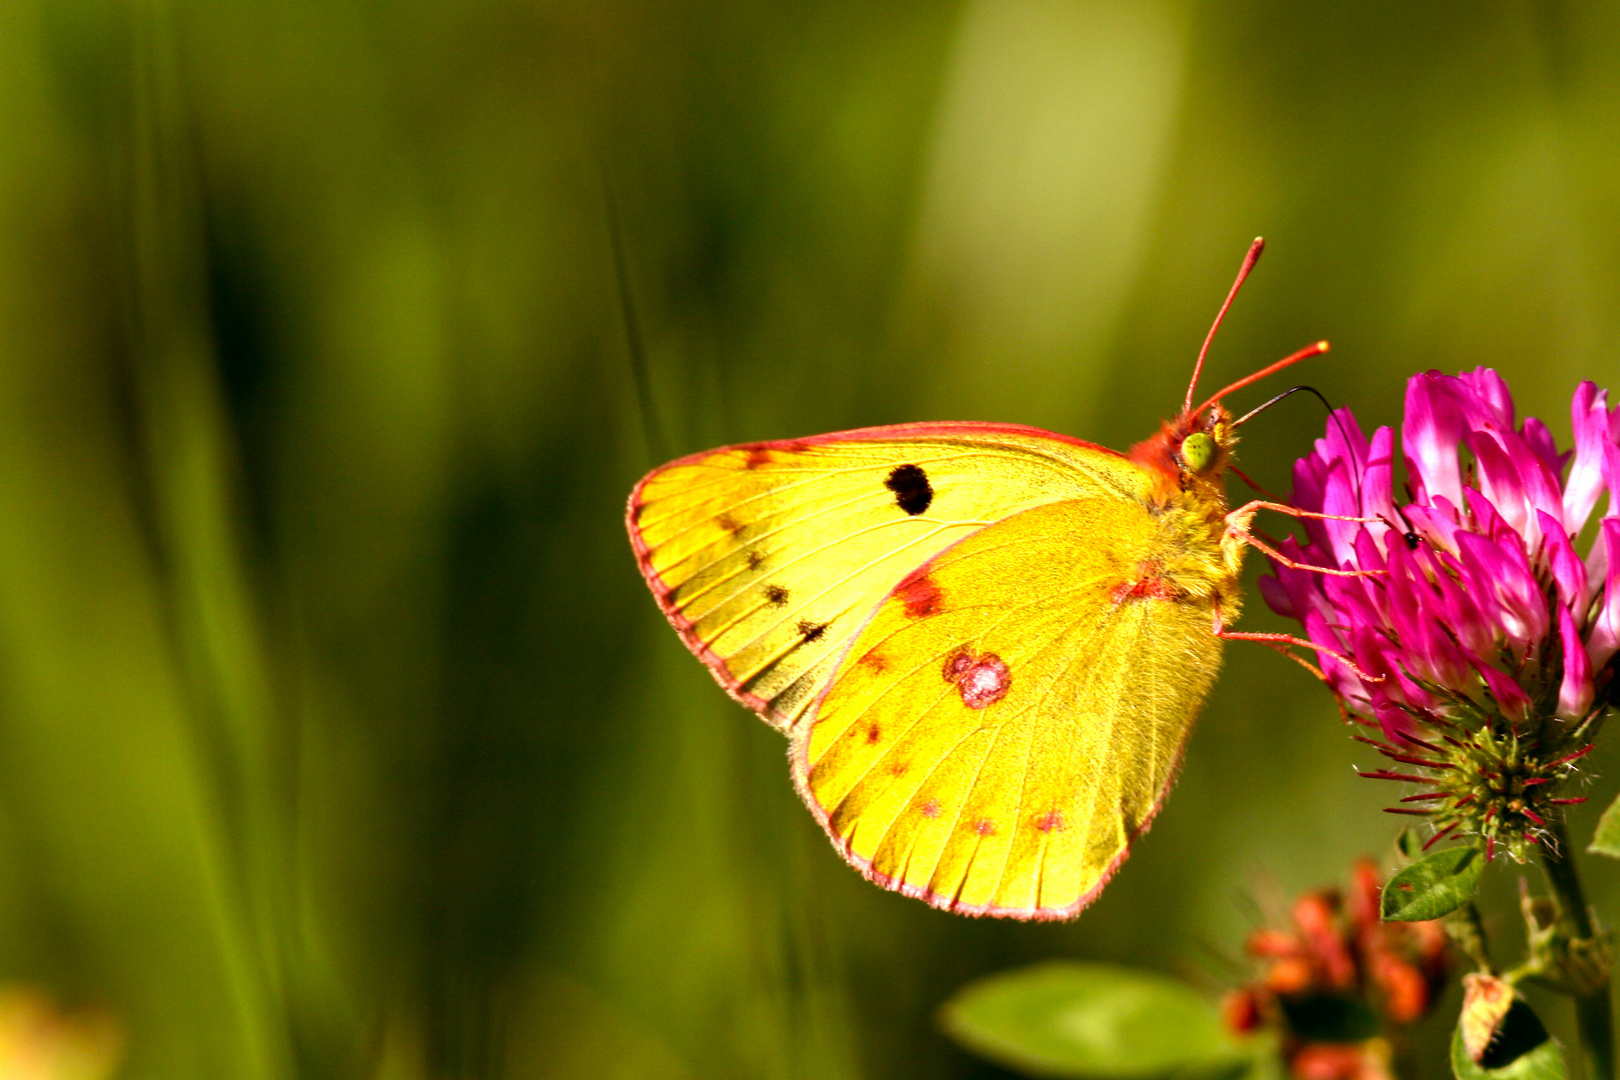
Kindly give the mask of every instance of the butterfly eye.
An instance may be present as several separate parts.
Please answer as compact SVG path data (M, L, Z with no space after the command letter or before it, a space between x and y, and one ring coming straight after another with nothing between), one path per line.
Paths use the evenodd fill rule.
M1196 473L1204 472L1209 468L1215 458L1216 448L1216 441L1209 433L1195 432L1184 439L1181 445L1180 452L1182 460L1189 469Z

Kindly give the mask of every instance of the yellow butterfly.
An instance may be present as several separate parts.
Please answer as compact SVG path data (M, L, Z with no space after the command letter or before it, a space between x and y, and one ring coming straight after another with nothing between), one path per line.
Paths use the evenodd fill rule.
M1194 409L1193 390L1214 333L1264 244L1256 239L1200 353L1182 412L1126 455L1063 435L1012 424L918 423L727 447L683 458L650 472L631 493L626 521L638 563L660 606L682 639L732 696L789 736L794 784L839 851L876 883L958 913L1038 919L1072 918L1094 898L1152 820L1174 777L1186 737L1219 669L1223 638L1291 641L1225 629L1239 611L1241 558L1257 502L1229 514L1222 484L1240 426L1219 403L1226 394L1328 347L1317 343L1233 384Z

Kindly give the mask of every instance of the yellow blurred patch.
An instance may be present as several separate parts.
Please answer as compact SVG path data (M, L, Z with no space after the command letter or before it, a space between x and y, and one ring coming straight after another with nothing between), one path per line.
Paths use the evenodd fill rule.
M21 985L0 986L0 1080L103 1080L113 1075L123 1056L124 1038L120 1024L110 1012L94 1008L64 1010L38 989Z

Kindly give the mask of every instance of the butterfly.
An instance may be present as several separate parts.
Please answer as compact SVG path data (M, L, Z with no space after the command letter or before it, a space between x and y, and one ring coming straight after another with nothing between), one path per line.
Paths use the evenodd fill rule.
M1245 546L1268 548L1247 531L1263 502L1228 511L1223 485L1241 424L1220 404L1226 395L1329 347L1321 341L1232 384L1194 408L1194 389L1213 336L1264 245L1256 239L1200 351L1182 411L1127 454L1031 427L978 422L916 423L725 447L678 459L647 474L631 493L626 522L637 562L659 605L681 638L731 695L789 737L792 781L839 852L871 881L953 912L1027 919L1071 919L1095 897L1148 827L1172 784L1189 730L1218 673L1224 639L1249 638L1282 648L1296 638L1228 630L1241 605L1239 575Z

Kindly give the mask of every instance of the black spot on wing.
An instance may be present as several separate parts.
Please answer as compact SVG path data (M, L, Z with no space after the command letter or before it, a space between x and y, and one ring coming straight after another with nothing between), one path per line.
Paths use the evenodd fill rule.
M788 589L778 584L773 583L767 585L764 590L766 600L775 607L786 606L790 597L790 593Z
M830 624L826 623L817 623L808 619L800 619L796 627L805 643L813 642L822 637Z
M894 493L898 506L908 514L913 516L923 513L931 504L934 493L925 471L919 465L907 463L897 466L890 472L884 486Z

